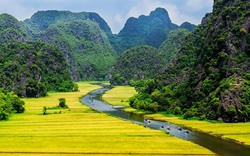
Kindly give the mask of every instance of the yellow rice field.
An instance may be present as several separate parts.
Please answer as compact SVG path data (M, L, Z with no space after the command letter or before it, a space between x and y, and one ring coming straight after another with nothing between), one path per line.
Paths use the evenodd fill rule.
M125 86L117 86L113 88L105 93L102 97L103 100L108 102L112 105L119 106L117 105L122 106L129 106L129 104L128 99L134 95L137 94L134 88L133 87Z
M159 120L167 121L175 124L182 125L186 127L189 127L196 130L205 132L216 136L220 136L225 139L234 140L238 142L246 145L250 145L250 123L212 123L207 121L187 120L180 119L177 117L167 117L161 114L154 114L152 115L147 115L147 117L152 118Z
M170 122L176 124L191 128L196 130L206 132L204 133L209 133L213 135L220 136L223 138L236 141L243 144L250 145L250 122L246 123L213 123L205 121L189 120L184 120L177 117L167 117L161 114L153 114L151 115L147 115L147 118ZM118 86L113 89L107 92L107 96L105 93L103 96L106 101L114 105L121 105L121 103L117 102L125 99L125 100L134 95L133 88L134 87L128 87ZM125 108L125 111L132 112L141 112L137 110L129 107L130 108ZM115 96L115 100L111 99ZM121 95L125 95L124 97Z
M98 113L79 103L79 97L100 87L82 82L79 85L80 92L72 93L50 93L48 97L29 99L24 99L26 103L26 112L22 114L14 115L7 121L0 121L0 155L89 155L127 155L129 154L138 155L214 155L211 151L187 141L182 140L171 136L161 131L152 130L135 124L112 117L102 113ZM58 105L58 98L63 98L65 98L69 109L59 110L49 110L49 115L42 115L42 109L44 106L51 107Z

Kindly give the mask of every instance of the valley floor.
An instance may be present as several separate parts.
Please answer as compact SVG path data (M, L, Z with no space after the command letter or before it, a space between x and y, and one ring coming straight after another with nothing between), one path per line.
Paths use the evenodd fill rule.
M206 121L188 120L184 120L177 117L168 117L162 114L152 114L150 115L146 115L147 118L150 118L155 120L164 121L190 128L199 131L205 132L215 136L219 136L224 139L231 140L238 142L238 143L250 146L250 122L246 123L213 123ZM133 87L129 87L119 86L112 89L105 94L103 95L103 99L108 102L114 105L122 105L129 106L128 99L128 98L132 96L136 93ZM140 111L130 108L126 108L125 112L126 111L135 111L140 112Z
M88 154L95 155L105 155L109 154L122 155L129 155L127 154L140 155L214 155L211 151L190 142L173 137L158 130L153 130L125 121L109 116L105 114L96 112L85 106L79 102L79 98L87 93L100 87L86 82L78 83L80 92L68 93L50 93L49 96L42 98L24 99L26 104L26 111L22 114L14 115L7 121L0 121L0 155L84 155ZM47 110L48 115L43 115L43 107L53 107L58 105L58 98L66 98L66 102L70 109L52 110Z

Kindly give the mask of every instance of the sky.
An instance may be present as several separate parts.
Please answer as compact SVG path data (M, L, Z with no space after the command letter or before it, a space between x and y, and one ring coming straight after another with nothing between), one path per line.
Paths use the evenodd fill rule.
M0 0L0 13L7 13L13 16L22 21L26 19L31 17L35 12L43 10L65 10L75 12L95 12L99 14L108 24L111 28L113 33L118 33L123 27L126 21L130 17L138 17L141 15L149 15L151 11L155 10L158 7L165 8L168 12L171 19L173 23L179 25L186 21L195 24L200 24L203 17L204 17L206 13L212 12L213 0Z

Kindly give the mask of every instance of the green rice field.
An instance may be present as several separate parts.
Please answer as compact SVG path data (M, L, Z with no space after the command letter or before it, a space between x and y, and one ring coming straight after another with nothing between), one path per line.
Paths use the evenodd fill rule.
M86 82L78 83L80 92L70 93L51 93L46 97L42 98L24 99L26 104L26 111L22 114L14 115L7 121L0 121L0 155L130 155L215 155L211 151L190 142L176 138L158 130L153 130L125 121L110 116L105 114L96 112L78 102L80 97L93 90L100 88L100 86L92 85ZM58 98L66 98L66 102L70 109L48 110L47 115L43 115L42 111L44 106L51 107L58 105Z

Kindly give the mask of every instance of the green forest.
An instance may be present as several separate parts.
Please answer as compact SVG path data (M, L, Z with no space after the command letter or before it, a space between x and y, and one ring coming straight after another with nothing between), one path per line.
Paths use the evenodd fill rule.
M158 76L156 76L152 79L141 81L135 84L136 90L140 93L130 99L130 105L135 108L150 110L154 112L163 111L173 114L182 116L186 119L195 117L201 120L207 119L212 120L216 120L221 119L226 122L250 121L250 80L249 65L250 43L249 24L248 20L250 13L249 9L250 5L249 1L237 1L231 2L222 1L215 1L213 13L207 14L204 18L202 22L187 39L188 41L183 44L176 55Z

